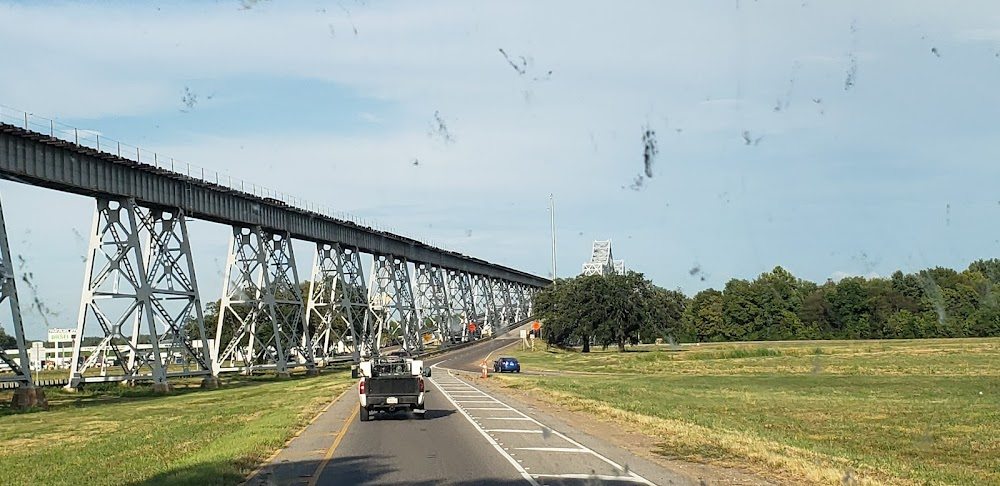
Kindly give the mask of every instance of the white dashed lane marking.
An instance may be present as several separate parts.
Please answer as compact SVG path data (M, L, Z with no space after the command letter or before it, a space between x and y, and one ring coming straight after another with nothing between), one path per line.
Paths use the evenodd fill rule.
M513 458L512 455L507 453L497 441L484 431L468 413L450 397L448 393L442 389L446 398L500 454L507 459L510 464L516 469L527 482L533 486L542 486L532 475L527 472L526 468L521 465L519 461ZM437 381L432 378L430 380L433 384L437 385Z

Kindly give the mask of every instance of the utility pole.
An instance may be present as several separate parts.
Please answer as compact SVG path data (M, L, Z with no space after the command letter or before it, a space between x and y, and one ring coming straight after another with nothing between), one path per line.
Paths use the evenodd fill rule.
M549 207L551 226L552 259L552 275L553 281L557 278L556 251L556 242L554 218L554 195L550 192L550 207Z

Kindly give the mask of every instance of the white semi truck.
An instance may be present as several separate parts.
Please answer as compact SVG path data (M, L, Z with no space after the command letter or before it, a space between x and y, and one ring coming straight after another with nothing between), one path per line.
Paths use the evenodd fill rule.
M359 414L361 421L369 421L374 413L381 412L412 411L420 418L424 417L426 411L424 407L424 377L430 377L430 368L423 368L423 361L403 356L384 356L360 362L358 366L361 375L358 387L360 406Z

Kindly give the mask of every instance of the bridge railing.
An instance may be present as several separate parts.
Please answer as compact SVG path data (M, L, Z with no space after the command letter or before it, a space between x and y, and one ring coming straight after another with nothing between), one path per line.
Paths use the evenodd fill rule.
M65 141L79 146L93 149L143 164L170 171L194 179L258 197L274 199L290 206L378 231L404 236L444 250L452 251L433 239L412 237L382 223L341 211L278 191L200 166L180 161L162 154L109 138L98 132L77 128L57 121L5 106L0 104L0 122L18 127Z

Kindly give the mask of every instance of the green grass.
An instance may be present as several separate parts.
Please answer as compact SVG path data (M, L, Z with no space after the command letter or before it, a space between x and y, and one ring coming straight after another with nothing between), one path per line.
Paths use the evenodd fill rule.
M197 389L198 380L176 381L177 391L165 396L158 396L147 387L130 388L115 384L91 385L77 395L55 388L45 389L52 409L46 412L14 413L6 409L0 417L0 463L4 484L87 485L153 484L228 485L239 483L253 467L277 449L337 394L346 388L351 380L348 371L328 371L316 378L294 377L290 378L223 376L224 387L215 391ZM0 393L0 399L9 401L9 393Z
M838 484L850 469L857 484L1000 484L1000 339L972 340L919 340L896 342L773 343L649 348L648 352L596 352L588 354L562 351L514 352L525 370L573 371L561 376L504 376L505 385L528 390L556 403L578 403L572 407L641 428L662 440L661 455L746 467L763 473L812 484Z

